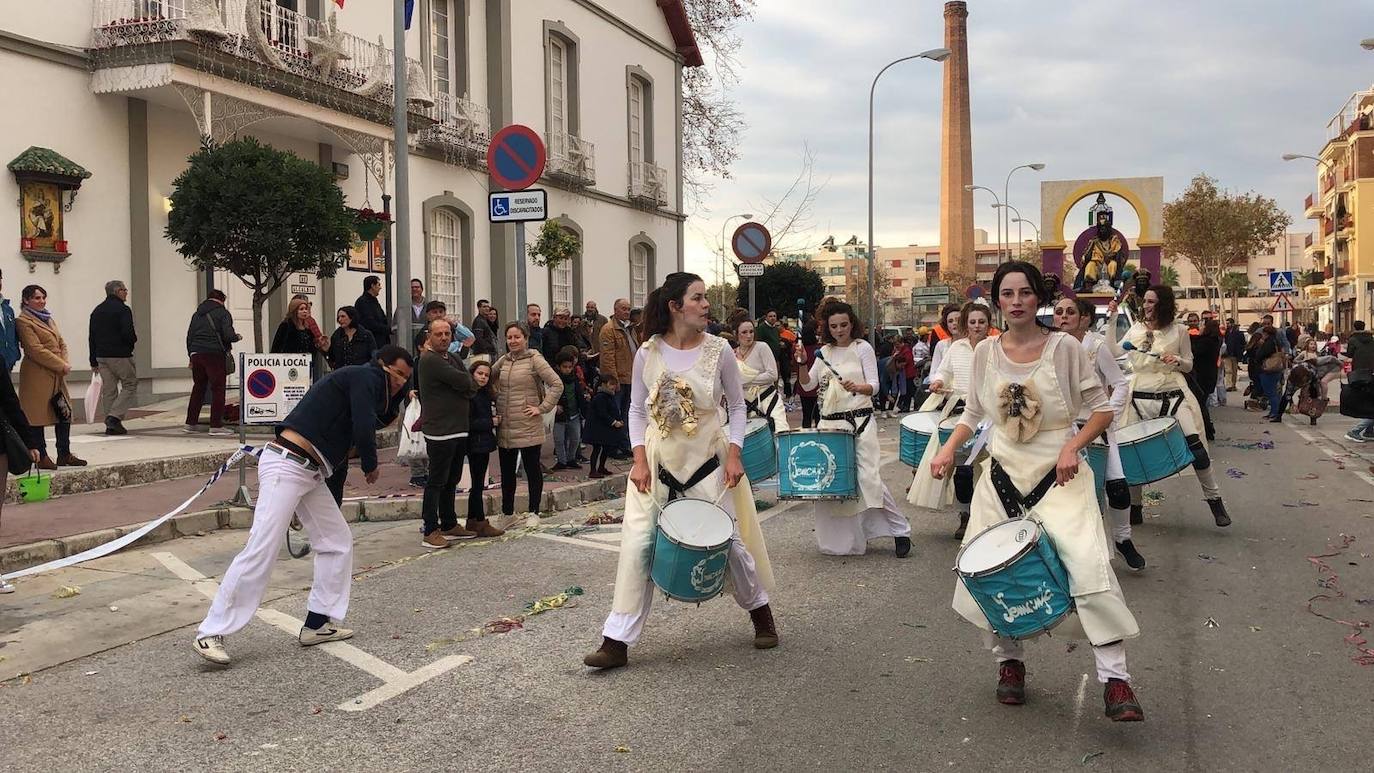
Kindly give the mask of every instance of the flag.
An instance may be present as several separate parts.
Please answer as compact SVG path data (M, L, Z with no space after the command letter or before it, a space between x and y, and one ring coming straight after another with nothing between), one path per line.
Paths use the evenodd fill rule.
M411 29L415 3L414 0L405 0L404 12L405 14L405 20L404 25L406 30Z
M345 0L334 0L337 6L341 9L343 9L345 4Z

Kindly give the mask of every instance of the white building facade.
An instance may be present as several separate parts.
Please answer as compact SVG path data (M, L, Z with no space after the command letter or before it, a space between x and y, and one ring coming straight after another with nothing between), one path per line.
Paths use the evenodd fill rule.
M41 254L21 249L20 206L0 223L0 262L7 296L18 307L19 290L29 283L43 285L71 351L75 382L86 378L88 316L110 278L127 281L140 340L136 355L145 395L177 393L189 387L184 340L186 324L212 279L191 269L164 236L173 181L206 134L219 141L247 134L333 170L349 206L382 210L384 194L394 196L392 2L383 0L266 0L69 0L59 12L42 4L17 4L0 21L0 91L16 109L0 115L0 157L7 161L35 146L52 150L91 173L62 214L64 254ZM702 63L682 3L643 0L417 0L406 44L409 94L432 96L433 105L412 101L408 111L410 277L388 275L393 297L406 297L411 276L424 279L428 297L444 300L453 315L471 320L479 297L492 300L504 321L525 317L516 307L515 225L488 223L486 153L491 134L509 123L527 124L542 136L550 154L544 178L551 218L580 237L582 256L556 269L528 266L527 297L548 309L597 301L605 314L617 296L641 305L650 290L683 264L681 68ZM335 278L297 276L272 299L264 316L264 340L269 340L293 291L310 295L323 330L333 330L334 308L353 303L368 272L341 269ZM250 292L234 277L217 276L246 342L252 342ZM7 173L0 194L19 203L20 184ZM533 243L540 223L523 225Z

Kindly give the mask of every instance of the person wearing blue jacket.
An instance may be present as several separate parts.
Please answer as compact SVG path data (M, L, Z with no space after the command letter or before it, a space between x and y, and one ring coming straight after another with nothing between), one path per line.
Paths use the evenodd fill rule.
M16 316L11 304L10 300L0 295L0 358L6 371L12 370L15 364L19 361L21 354L16 325ZM0 271L0 281L4 276ZM0 289L4 289L2 283L0 283Z
M297 637L302 647L350 638L353 632L334 623L345 616L349 601L352 565L352 534L326 481L347 463L350 450L355 448L367 483L376 483L379 473L375 432L395 421L411 380L414 362L411 355L399 346L382 346L374 362L335 370L316 383L276 429L275 440L266 444L258 463L259 492L247 543L228 568L205 619L200 625L192 646L201 657L220 666L230 664L223 638L247 626L260 605L293 513L298 515L310 538L315 555L314 574L304 625Z

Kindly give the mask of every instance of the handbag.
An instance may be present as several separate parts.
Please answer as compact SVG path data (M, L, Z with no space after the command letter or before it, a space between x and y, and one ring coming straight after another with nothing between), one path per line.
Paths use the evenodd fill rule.
M1282 351L1276 351L1264 359L1260 367L1264 373L1278 373L1283 371L1286 366L1286 358Z
M3 435L3 445L7 460L8 471L14 475L21 475L29 471L32 465L28 447L20 437L17 431L9 421L0 419L0 435Z
M57 418L59 423L70 423L72 419L72 410L69 402L65 394L59 391L50 398L50 404Z
M1341 415L1361 419L1367 419L1374 418L1374 382L1359 382L1353 383L1343 382L1340 386L1339 411Z

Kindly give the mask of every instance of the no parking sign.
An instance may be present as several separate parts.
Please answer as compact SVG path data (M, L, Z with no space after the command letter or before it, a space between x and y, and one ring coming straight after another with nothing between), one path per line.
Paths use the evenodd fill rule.
M240 371L243 375L242 411L241 418L243 424L273 424L285 418L304 396L311 384L310 355L296 354L244 354L240 355Z

